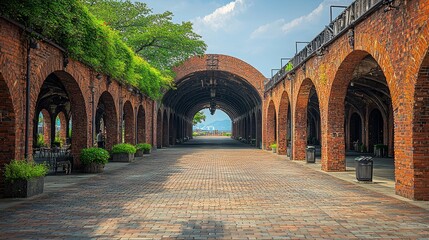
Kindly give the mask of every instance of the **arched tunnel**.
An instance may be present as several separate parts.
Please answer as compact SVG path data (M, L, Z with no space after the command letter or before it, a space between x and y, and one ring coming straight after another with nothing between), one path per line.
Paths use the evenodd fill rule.
M169 122L169 128L160 123L158 129L163 129L162 140L158 138L158 146L167 146L178 143L192 136L192 120L195 114L199 111L206 108L213 114L218 110L222 110L230 117L232 124L231 128L233 137L246 143L259 147L262 139L261 109L262 101L262 89L264 78L259 72L248 64L238 59L223 55L205 55L205 56L192 58L177 68L176 69L177 76L175 80L176 87L168 91L164 96L162 100L162 104L159 110L158 117L162 117L163 121L158 120L158 122ZM168 130L168 139L165 135Z

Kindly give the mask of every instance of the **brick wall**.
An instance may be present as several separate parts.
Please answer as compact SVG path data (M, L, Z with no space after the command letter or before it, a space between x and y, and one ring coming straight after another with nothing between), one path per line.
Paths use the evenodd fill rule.
M64 56L61 50L43 41L39 41L39 48L30 50L31 67L30 78L31 83L30 92L30 120L29 153L32 154L33 134L38 122L33 120L38 113L36 109L37 100L44 81L50 76L54 76L64 87L70 99L71 107L72 131L72 153L74 157L74 168L80 168L79 154L81 149L92 146L95 139L95 130L92 125L93 114L92 109L96 110L100 99L106 106L107 149L118 142L120 130L119 121L124 102L127 102L132 110L144 105L151 110L146 111L147 125L152 126L154 109L152 100L129 91L127 87L120 83L103 75L100 79L96 78L98 72L71 58L66 66L63 61ZM24 159L25 137L25 90L27 62L27 45L25 33L21 29L5 20L0 18L0 109L2 120L0 127L0 141L2 141L2 147L0 151L0 170L12 159ZM133 132L129 134L129 140L134 144L135 133L133 129L135 125L134 116L128 126ZM149 141L152 141L152 136L157 134L148 131L157 131L152 127L146 127L146 135ZM3 192L3 175L0 173L0 197ZM60 134L64 138L64 133ZM48 135L45 139L49 140Z
M429 11L429 5L427 0L417 0L413 1L402 1L399 9L386 12L381 8L354 27L355 40L353 49L349 44L348 36L341 36L325 49L323 56L314 56L307 61L304 69L299 67L294 76L289 76L268 93L264 93L264 112L269 108L268 103L274 101L276 110L284 107L280 100L284 90L290 96L294 125L294 159L303 160L306 134L306 98L302 95L309 78L314 85L319 99L319 105L321 116L322 169L326 171L345 171L345 147L344 134L345 110L344 101L348 86L352 78L353 71L363 58L369 54L373 57L381 68L386 78L392 101L393 116L386 116L386 119L393 119L393 124L389 123L388 136L392 139L390 145L394 145L395 167L396 190L397 194L413 199L420 199L429 200L429 184L428 135L425 125L428 114L428 99L426 67L428 60L424 60L429 48L429 29L428 25ZM264 124L264 132L269 133L268 125ZM293 81L293 87L287 86Z

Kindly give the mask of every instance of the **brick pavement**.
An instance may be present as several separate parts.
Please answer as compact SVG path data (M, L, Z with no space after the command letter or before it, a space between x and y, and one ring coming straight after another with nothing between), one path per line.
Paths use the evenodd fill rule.
M0 239L56 238L69 239L86 239L90 238L111 239L298 239L304 238L319 239L362 239L369 238L392 239L429 239L429 212L405 202L360 187L279 157L268 152L250 148L228 139L224 141L228 146L217 145L209 147L203 143L211 141L207 138L201 138L183 146L160 150L148 157L119 169L87 179L76 184L43 195L9 208L0 211Z

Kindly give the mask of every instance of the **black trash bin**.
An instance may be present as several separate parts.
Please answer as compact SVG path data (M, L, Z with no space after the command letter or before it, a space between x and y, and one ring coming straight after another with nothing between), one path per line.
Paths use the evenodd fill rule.
M355 157L356 167L356 179L359 181L367 181L371 182L372 181L373 173L373 162L372 157L361 156L356 158Z
M307 146L306 153L306 162L309 163L315 163L315 147L313 146Z

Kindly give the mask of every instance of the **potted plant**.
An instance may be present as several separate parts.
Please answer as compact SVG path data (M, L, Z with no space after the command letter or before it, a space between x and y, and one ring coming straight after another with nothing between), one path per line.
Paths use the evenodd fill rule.
M277 144L275 143L274 143L270 145L270 149L271 148L273 153L276 153L277 148Z
M144 150L143 149L142 143L137 144L135 145L136 151L134 155L134 157L143 157Z
M39 194L43 193L44 181L44 177L47 173L48 169L47 165L43 164L37 164L33 161L19 160L12 160L10 163L5 165L5 170L4 174L6 183L5 188L5 197L20 198L30 197Z
M149 154L151 153L152 145L148 143L143 143L142 145L143 149L143 153L145 154Z
M108 151L105 150L101 148L93 147L91 148L86 148L81 150L80 159L81 162L83 166L83 171L87 173L99 173L103 172L105 164L107 163L110 156L109 155Z
M112 161L115 162L129 162L133 161L134 157L135 152L136 154L136 149L133 145L126 143L120 143L122 144L118 144L114 145L111 151L112 155Z

